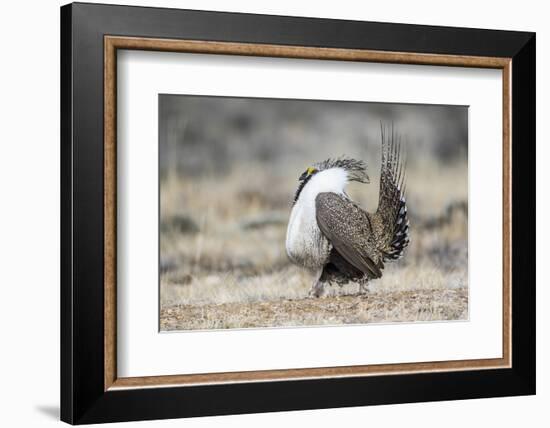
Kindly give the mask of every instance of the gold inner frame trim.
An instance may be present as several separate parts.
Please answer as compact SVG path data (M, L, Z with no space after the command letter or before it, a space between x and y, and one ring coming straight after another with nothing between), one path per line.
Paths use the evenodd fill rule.
M104 40L104 330L104 390L152 387L187 386L210 384L292 380L319 378L355 377L362 376L506 368L511 367L511 213L511 194L512 176L511 153L511 58L449 55L295 46L223 42L106 36ZM116 354L117 331L116 314L116 187L116 128L117 49L271 57L406 64L488 68L501 69L503 86L503 280L503 320L502 327L503 341L502 358L371 365L253 371L121 378L117 377Z

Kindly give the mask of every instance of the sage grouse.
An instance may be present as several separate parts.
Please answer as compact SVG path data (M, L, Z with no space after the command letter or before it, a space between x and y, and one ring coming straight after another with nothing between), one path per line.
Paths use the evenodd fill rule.
M291 262L317 273L310 295L317 297L322 295L325 284L334 282L341 285L349 281L357 281L360 293L365 291L369 280L381 277L385 262L400 259L409 243L409 224L403 186L405 169L401 160L400 138L393 132L393 125L391 130L381 129L382 153L379 201L376 212L371 213L364 210L345 193L345 185L351 181L370 183L366 170L366 164L362 161L349 158L327 159L308 168L299 178L299 185L295 195L286 235L286 250Z

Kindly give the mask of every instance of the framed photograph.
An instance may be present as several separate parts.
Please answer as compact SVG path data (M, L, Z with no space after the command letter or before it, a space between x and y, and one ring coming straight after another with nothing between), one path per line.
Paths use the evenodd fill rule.
M535 394L535 37L532 33L76 3L61 7L61 274L61 419L76 424Z

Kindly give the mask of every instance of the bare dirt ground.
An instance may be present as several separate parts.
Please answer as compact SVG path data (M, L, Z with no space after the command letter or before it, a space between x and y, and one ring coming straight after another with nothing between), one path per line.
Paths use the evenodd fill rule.
M380 322L405 322L428 321L463 320L468 319L468 291L464 288L456 289L422 290L383 292L374 292L359 296L333 296L317 299L313 298L247 303L234 302L221 304L198 305L180 305L162 309L161 314L161 330L210 329L244 328L257 327L277 327L303 325L325 325L362 324Z

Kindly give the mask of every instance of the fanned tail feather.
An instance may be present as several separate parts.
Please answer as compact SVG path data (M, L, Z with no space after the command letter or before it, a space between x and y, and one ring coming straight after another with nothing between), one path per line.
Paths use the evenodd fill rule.
M384 260L396 260L402 257L405 249L409 243L409 224L405 194L405 178L406 162L402 162L401 137L395 133L393 123L389 130L381 124L382 150L382 161L379 202L377 213L381 218L383 226L382 236L380 238Z

